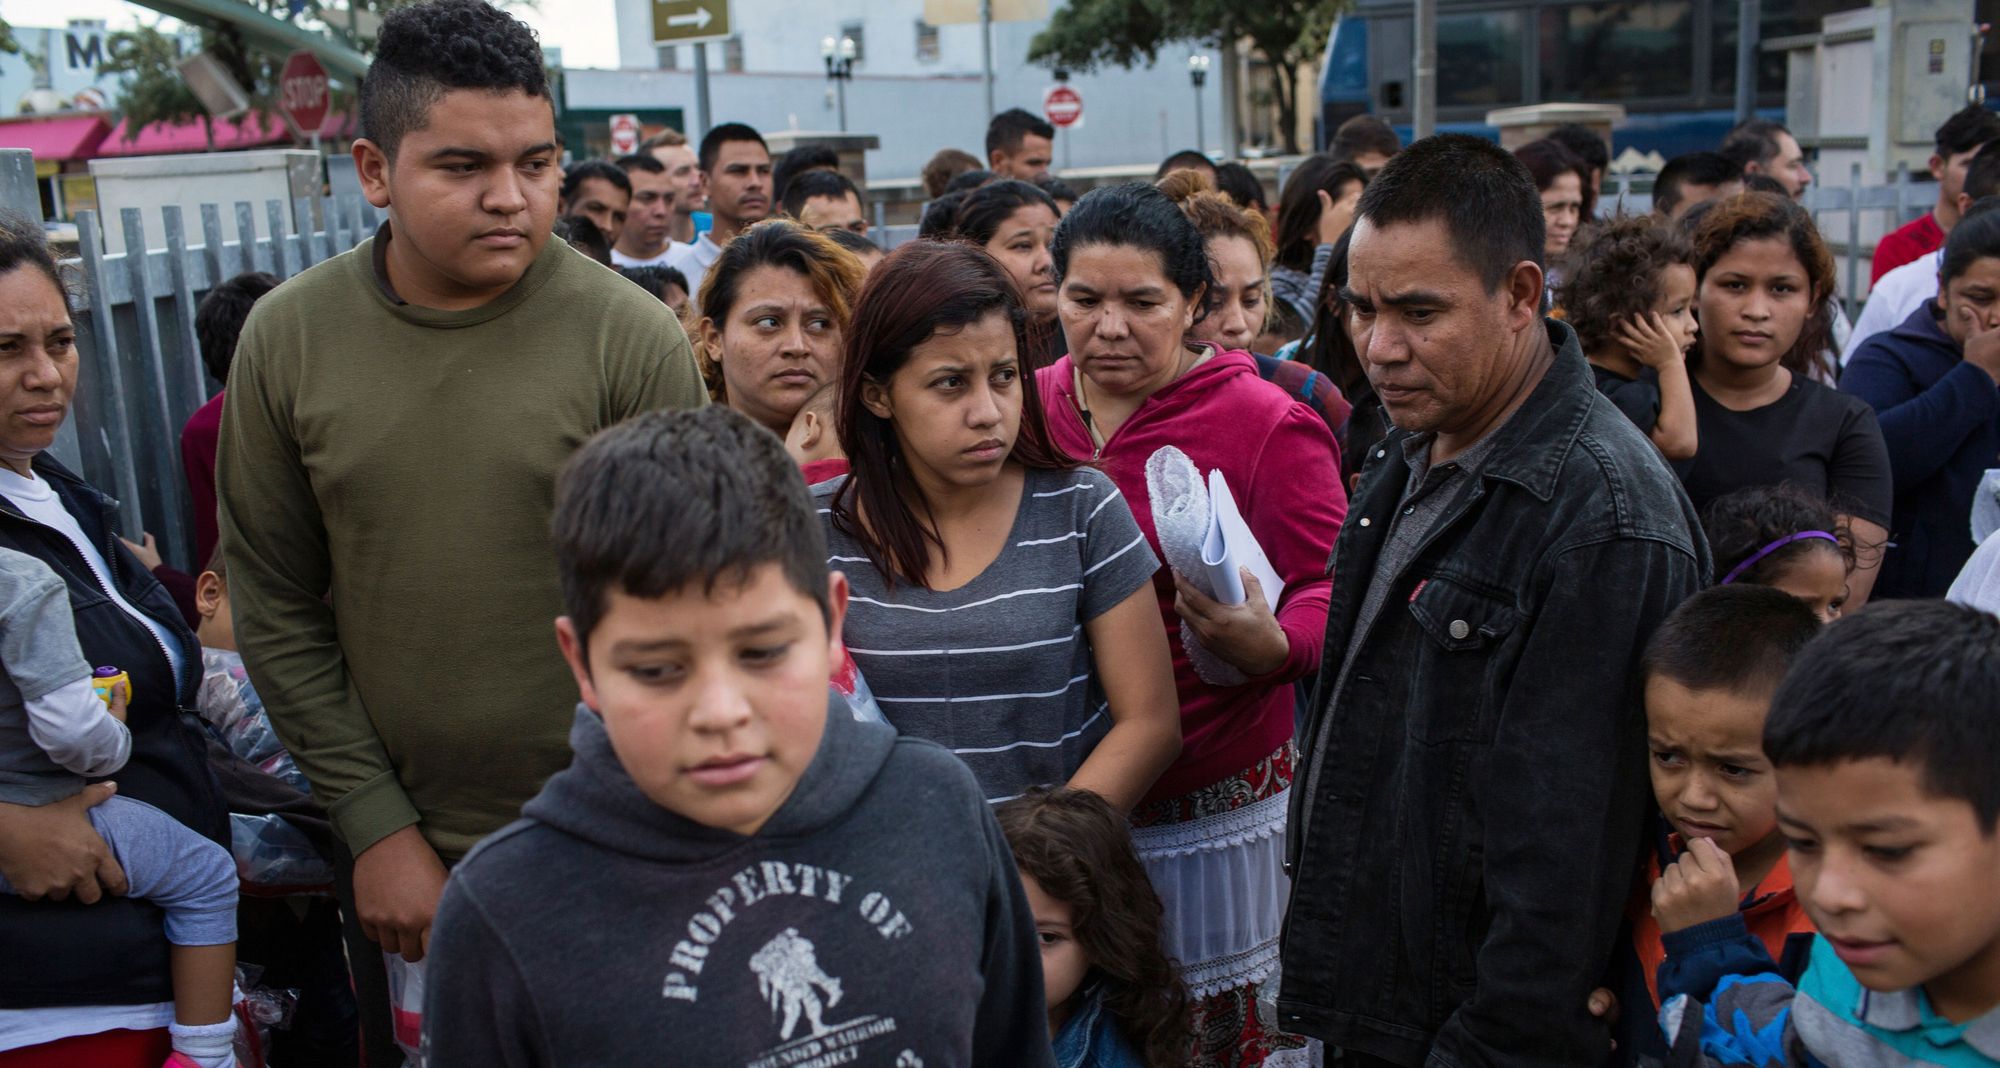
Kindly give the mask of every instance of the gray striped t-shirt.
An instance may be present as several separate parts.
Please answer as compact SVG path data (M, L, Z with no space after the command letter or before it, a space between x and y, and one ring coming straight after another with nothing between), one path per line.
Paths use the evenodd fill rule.
M901 732L949 747L972 769L989 801L998 803L1036 786L1066 783L1110 727L1109 715L1082 626L1148 585L1159 564L1111 478L1091 468L1060 471L1029 469L1013 528L1000 555L975 579L955 590L940 593L899 581L891 592L859 543L834 529L829 507L844 478L812 488L827 531L831 566L845 572L853 589L844 631L846 644L889 721Z

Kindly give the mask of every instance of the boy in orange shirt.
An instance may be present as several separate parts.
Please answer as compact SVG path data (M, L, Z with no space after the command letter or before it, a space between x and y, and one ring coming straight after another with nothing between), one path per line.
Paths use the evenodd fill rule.
M1795 977L1803 967L1813 928L1795 896L1776 815L1776 782L1760 741L1772 696L1795 655L1818 631L1819 623L1805 602L1767 587L1732 585L1707 589L1684 602L1655 633L1643 661L1651 781L1667 834L1649 868L1649 894L1633 908L1634 947L1655 1009L1693 978L1680 976L1679 967L1701 947L1753 934L1770 954L1768 970Z

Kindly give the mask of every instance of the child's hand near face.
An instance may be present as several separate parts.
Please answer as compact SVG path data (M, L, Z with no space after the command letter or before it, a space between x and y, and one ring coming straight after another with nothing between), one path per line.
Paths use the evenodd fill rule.
M128 680L112 688L111 697L108 703L108 713L121 724L127 722L127 709L131 684Z
M1682 339L1671 327L1663 315L1656 311L1619 319L1616 329L1617 339L1640 364L1657 369L1685 361L1685 350Z
M1678 861L1665 869L1651 890L1652 912L1664 935L1734 914L1737 910L1741 894L1731 857L1709 838L1694 838Z

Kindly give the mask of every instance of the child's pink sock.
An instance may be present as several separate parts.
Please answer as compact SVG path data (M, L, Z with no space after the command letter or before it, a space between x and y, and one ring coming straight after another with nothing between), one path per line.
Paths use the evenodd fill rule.
M202 1025L185 1025L176 1021L169 1027L173 1049L188 1058L201 1068L237 1068L232 1046L237 1024L232 1018L219 1023Z

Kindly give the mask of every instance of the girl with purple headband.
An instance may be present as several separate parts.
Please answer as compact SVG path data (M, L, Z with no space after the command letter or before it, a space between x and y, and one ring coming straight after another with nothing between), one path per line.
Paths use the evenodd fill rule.
M1826 501L1789 484L1742 489L1714 500L1702 516L1720 585L1749 584L1770 586L1806 601L1824 624L1838 618L1849 595L1848 584L1854 565L1853 545L1846 523Z

